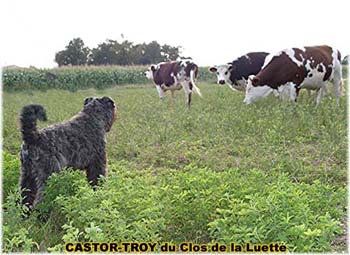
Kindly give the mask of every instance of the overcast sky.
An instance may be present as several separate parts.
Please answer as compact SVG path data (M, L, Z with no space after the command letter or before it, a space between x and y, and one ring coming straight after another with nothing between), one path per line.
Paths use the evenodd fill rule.
M93 48L107 39L122 40L121 33L127 40L137 43L148 42L155 40L162 44L169 44L175 46L183 46L183 56L190 56L200 65L208 65L225 63L248 52L257 51L275 52L288 47L328 44L339 49L343 55L350 53L349 18L349 8L346 0L319 1L307 0L297 0L289 1L267 0L254 1L246 0L237 1L229 0L202 1L196 0L161 0L157 1L145 0L100 0L96 1L78 0L0 0L1 37L0 42L0 65L9 65L47 67L57 66L54 60L55 53L64 49L71 39L81 37L89 48Z

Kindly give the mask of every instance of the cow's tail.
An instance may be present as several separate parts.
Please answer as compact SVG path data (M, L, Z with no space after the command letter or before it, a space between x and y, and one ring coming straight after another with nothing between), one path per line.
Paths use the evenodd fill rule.
M42 121L47 121L46 112L42 105L37 105L31 104L33 105L28 105L23 107L20 115L20 121L22 137L25 143L32 143L38 138L39 132L37 128L37 119L41 120Z
M201 97L202 97L202 95L199 88L197 87L195 83L195 79L197 75L198 71L198 67L196 66L190 70L190 82L192 83L193 89L195 92L196 93Z

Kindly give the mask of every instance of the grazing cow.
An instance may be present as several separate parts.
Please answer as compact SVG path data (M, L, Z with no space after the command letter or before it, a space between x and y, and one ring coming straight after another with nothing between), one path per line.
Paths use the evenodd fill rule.
M180 60L178 61L163 62L156 65L152 65L145 73L145 76L149 79L153 80L156 86L160 99L163 99L167 90L170 90L172 94L172 98L174 95L174 91L183 88L187 98L187 104L190 108L191 101L191 97L192 91L196 92L201 97L200 89L195 85L195 80L198 74L198 66L190 60Z
M209 72L216 73L217 77L217 83L222 85L226 83L230 86L231 89L245 92L246 82L249 75L256 74L260 71L264 63L266 56L268 56L268 53L262 52L252 52L240 57L237 59L226 65L214 66L209 68Z
M253 75L249 77L247 85L246 95L244 102L248 104L258 99L268 95L267 91L271 89L279 91L283 90L290 94L286 97L295 102L301 88L317 90L316 105L318 105L322 97L326 94L328 81L333 81L334 89L337 104L339 104L339 98L341 94L342 84L342 73L341 56L339 51L326 45L300 48L292 48L281 51L268 57L261 71L255 76ZM265 93L259 93L255 87L264 87L259 89Z

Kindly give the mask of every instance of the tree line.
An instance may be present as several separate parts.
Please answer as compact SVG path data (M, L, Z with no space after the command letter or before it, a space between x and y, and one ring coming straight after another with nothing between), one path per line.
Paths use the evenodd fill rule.
M175 60L180 57L181 46L161 45L156 41L153 41L149 43L134 44L133 42L126 40L120 41L107 39L105 42L101 43L95 48L90 49L89 47L85 46L84 41L80 38L73 38L65 48L66 49L60 51L55 54L55 62L60 66L65 66L70 65L74 66L79 65L145 65L166 61Z

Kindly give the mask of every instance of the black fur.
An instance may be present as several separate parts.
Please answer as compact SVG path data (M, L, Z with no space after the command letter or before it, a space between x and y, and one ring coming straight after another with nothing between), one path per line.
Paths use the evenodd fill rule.
M249 75L256 74L260 71L264 63L265 59L268 54L269 53L261 52L252 52L254 53L249 53L243 56L242 56L230 63L228 63L230 67L231 72L230 77L232 84L235 84L237 80L248 79Z
M23 107L20 117L23 142L20 154L21 164L21 173L20 184L22 191L22 203L28 205L30 209L42 199L42 192L47 178L54 172L58 172L65 167L71 167L77 169L86 170L88 180L92 185L96 185L98 180L99 175L106 176L106 167L105 134L110 131L116 117L116 108L112 99L108 97L100 98L88 98L84 100L84 106L82 111L66 122L60 123L38 130L36 123L37 119L44 121L47 119L45 109L40 105L30 105Z

